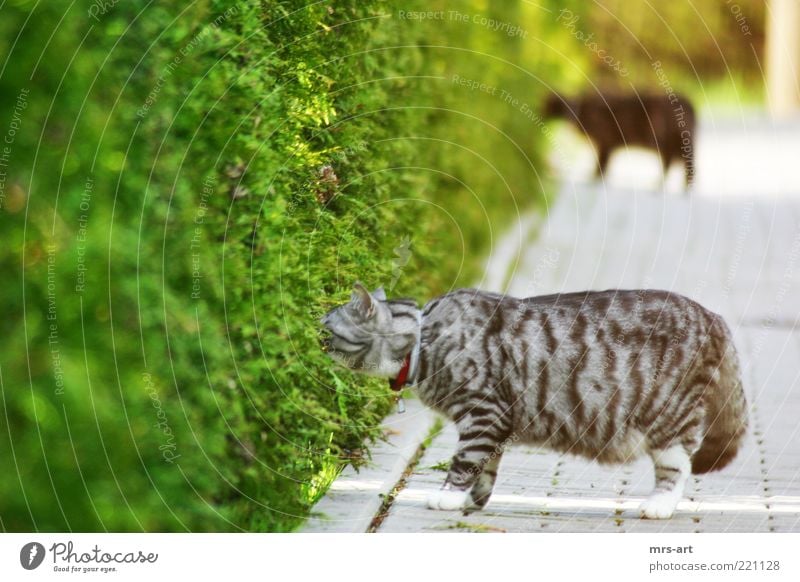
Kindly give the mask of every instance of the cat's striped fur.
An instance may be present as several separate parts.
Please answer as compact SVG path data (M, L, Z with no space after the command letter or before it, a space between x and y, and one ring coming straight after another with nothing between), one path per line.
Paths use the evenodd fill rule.
M387 301L381 289L371 293L357 284L351 302L330 312L322 321L333 334L329 344L331 356L347 367L386 377L396 376L408 354L419 341L419 358L412 375L421 401L455 421L460 439L443 489L428 500L431 508L475 510L484 507L491 494L504 447L515 443L539 445L606 463L622 463L647 453L655 463L656 491L641 507L642 516L652 518L671 517L689 475L723 468L734 457L747 426L747 409L731 334L722 318L687 298L673 293L652 290L587 292L518 299L471 289L459 290L434 299L423 307L420 319L414 301Z

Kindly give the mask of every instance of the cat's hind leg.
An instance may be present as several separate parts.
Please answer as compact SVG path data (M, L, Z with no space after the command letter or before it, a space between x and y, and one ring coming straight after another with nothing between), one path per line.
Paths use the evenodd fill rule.
M596 146L597 164L595 170L595 179L603 181L605 179L612 151L610 147L604 145Z
M660 184L660 189L664 190L666 186L668 174L673 161L672 153L664 147L664 148L659 150L659 154L661 162L662 168L662 172Z
M639 508L640 516L649 519L667 519L672 516L677 505L683 495L685 486L691 472L691 457L683 444L676 444L666 449L652 450L650 454L654 464L656 485L654 491L649 498L644 501Z

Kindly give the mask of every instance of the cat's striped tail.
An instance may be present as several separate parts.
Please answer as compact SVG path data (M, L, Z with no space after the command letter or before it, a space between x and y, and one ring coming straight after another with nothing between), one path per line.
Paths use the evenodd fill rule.
M720 365L713 375L714 381L710 382L705 391L703 397L706 410L706 429L701 445L692 458L692 473L705 473L723 468L733 460L745 435L748 424L748 412L736 352L727 327L722 320L717 321L724 327L722 337L727 338L726 345L721 346L724 354Z

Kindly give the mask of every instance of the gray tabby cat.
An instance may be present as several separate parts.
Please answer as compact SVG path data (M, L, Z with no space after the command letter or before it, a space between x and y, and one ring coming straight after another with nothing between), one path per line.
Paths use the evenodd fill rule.
M733 460L747 427L747 408L732 337L722 318L682 295L655 290L584 292L519 299L472 289L458 290L431 300L420 312L414 300L387 300L382 288L370 293L357 282L350 302L329 312L321 321L331 334L325 344L332 358L350 369L388 378L407 377L424 403L449 417L457 426L460 441L443 488L427 500L432 509L473 511L484 507L491 495L504 447L512 443L537 445L607 463L622 463L648 453L655 467L655 492L639 507L642 518L670 518L681 498L689 475L720 469Z

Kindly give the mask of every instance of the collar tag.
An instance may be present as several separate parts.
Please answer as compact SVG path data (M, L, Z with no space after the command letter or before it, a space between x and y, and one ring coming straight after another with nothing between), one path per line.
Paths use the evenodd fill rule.
M421 311L417 310L418 332L418 336L412 351L406 356L396 378L389 380L389 387L398 394L396 400L398 413L405 413L405 405L401 395L402 390L408 381L410 375L412 383L415 383L417 379L417 370L419 365L419 361L421 338L421 330L422 324Z
M389 380L390 388L396 392L400 392L405 385L409 374L411 354L407 355L399 372L397 378Z

